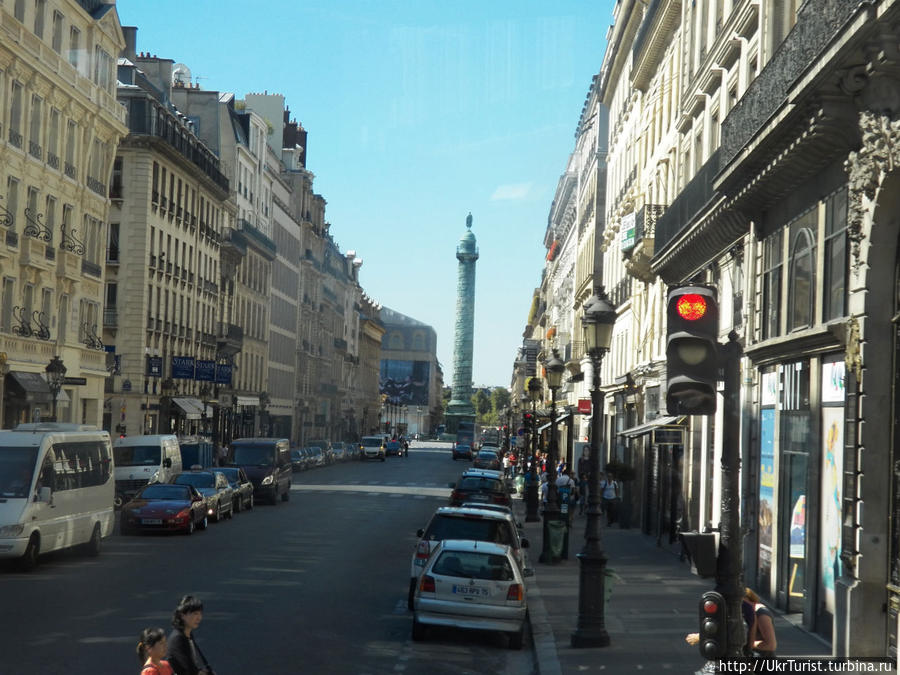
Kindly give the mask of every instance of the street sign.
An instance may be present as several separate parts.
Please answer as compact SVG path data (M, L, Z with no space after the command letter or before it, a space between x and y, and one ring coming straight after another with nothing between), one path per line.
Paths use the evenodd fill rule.
M64 377L61 384L68 385L87 385L87 379L83 377Z
M584 414L591 414L592 410L592 403L590 398L585 399L579 399L578 404L578 409L579 413Z

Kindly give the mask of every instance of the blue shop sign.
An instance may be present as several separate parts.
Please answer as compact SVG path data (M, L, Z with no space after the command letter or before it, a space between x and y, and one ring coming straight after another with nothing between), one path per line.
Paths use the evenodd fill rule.
M171 377L174 379L194 379L194 367L195 361L194 357L177 356L173 356L171 364Z
M232 365L228 364L217 364L215 367L215 383L220 384L231 385L232 379Z
M213 382L215 377L215 372L216 366L215 361L209 360L197 360L195 363L195 380L200 381Z
M163 359L159 356L154 356L150 357L147 357L147 376L152 377L162 377L163 367Z

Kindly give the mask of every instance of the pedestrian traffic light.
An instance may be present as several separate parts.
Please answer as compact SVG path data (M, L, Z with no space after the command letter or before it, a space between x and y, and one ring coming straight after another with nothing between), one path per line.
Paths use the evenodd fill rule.
M724 597L716 591L708 591L703 594L700 604L699 612L700 616L699 647L701 655L708 660L722 658L727 652L727 636L726 605Z
M666 348L667 370L667 387L666 402L669 415L696 415L713 414L716 410L719 361L718 324L719 314L715 287L692 285L670 288L667 298L667 337Z

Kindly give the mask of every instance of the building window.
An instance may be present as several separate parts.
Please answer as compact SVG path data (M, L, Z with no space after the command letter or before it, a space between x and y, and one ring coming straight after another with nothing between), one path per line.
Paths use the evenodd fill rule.
M44 32L44 24L45 18L46 0L35 0L34 32L37 37L42 39Z
M112 175L109 192L110 199L121 199L123 195L123 159L121 156L117 156L114 160Z
M73 121L69 120L67 124L66 150L65 161L67 165L74 166L75 150L77 134L77 124Z
M12 323L12 313L15 283L13 278L6 277L3 279L2 294L2 304L0 304L0 331L7 333L11 333Z
M42 123L42 100L38 95L32 96L31 119L29 138L29 152L40 159L42 155L41 131Z
M21 139L22 125L22 108L23 86L18 82L13 82L11 91L9 124L10 134L10 141L17 147L21 147L22 143Z
M67 336L68 315L69 309L69 299L67 295L60 296L59 309L58 332L58 339L61 344L65 343Z
M80 60L79 52L80 48L80 32L76 27L71 27L70 31L69 46L69 63L77 70L79 70Z
M847 189L843 188L826 199L825 208L824 269L824 296L823 321L826 322L846 315L847 299L848 249L847 242Z
M763 288L762 309L763 313L762 326L762 338L767 339L779 335L781 286L783 254L782 247L783 231L779 230L766 238L763 242Z
M789 231L791 236L788 281L788 331L811 327L814 320L815 278L815 255L816 241L815 232L817 211L814 207L791 225Z
M51 44L52 48L57 54L61 54L62 46L63 15L59 11L54 11L52 19L52 31Z
M60 111L56 109L51 109L48 133L48 163L54 168L59 169L59 161L58 157L59 149Z
M15 0L14 5L14 16L19 22L24 23L25 21L25 0Z
M120 230L120 223L111 223L110 222L108 232L107 262L114 263L118 263L120 260L119 236Z
M52 243L56 224L56 208L57 206L56 199L51 196L47 196L45 204L45 221L46 229L51 238L49 243Z
M18 193L19 181L11 176L8 176L7 183L6 207L7 212L11 219L10 228L14 228L16 219L18 216Z

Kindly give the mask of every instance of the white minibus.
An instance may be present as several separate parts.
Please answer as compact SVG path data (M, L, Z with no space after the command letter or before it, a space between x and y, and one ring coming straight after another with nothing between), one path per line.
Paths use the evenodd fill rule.
M30 570L37 566L39 554L80 545L92 556L99 555L102 538L111 535L114 525L113 499L115 494L113 453L109 433L82 425L51 423L21 424L12 431L0 431L0 558L17 558L21 569Z
M168 483L174 476L182 471L182 457L178 438L174 435L136 435L113 439L113 449L115 465L115 482L116 488L115 505L118 509L142 487L150 482Z

